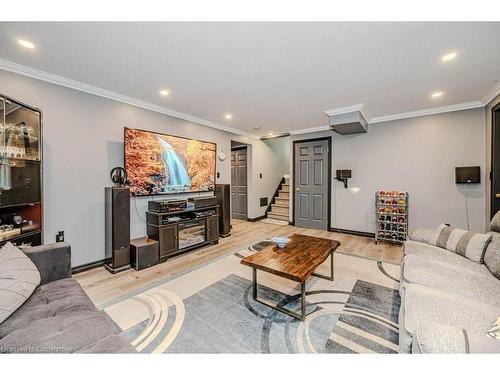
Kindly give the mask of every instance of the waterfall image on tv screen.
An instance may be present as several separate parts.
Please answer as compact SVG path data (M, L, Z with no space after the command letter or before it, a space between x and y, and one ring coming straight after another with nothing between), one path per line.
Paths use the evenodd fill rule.
M173 193L211 191L215 189L216 144L207 142L135 129L125 128L125 168L127 172L132 195L149 195Z

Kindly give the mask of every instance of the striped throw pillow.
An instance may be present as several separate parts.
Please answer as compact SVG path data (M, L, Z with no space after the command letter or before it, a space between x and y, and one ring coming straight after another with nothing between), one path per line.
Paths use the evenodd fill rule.
M496 321L492 326L492 327L487 330L486 332L487 336L500 340L500 317L498 317Z
M481 234L458 229L453 229L444 224L440 224L430 237L429 243L456 253L478 263L483 263L484 253L492 237L492 234Z

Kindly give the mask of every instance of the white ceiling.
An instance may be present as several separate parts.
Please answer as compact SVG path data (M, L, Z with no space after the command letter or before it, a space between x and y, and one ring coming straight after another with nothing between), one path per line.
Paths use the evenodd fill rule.
M500 23L421 23L0 23L0 58L36 69L68 78L246 132L261 135L319 127L327 124L326 110L362 103L369 118L478 101L485 97L498 83L500 76ZM439 58L450 50L459 53L453 61L443 64ZM19 46L18 39L27 39L37 47L31 50ZM440 99L432 99L429 94L438 90L445 92ZM171 90L170 96L162 97L157 93L162 87ZM224 118L227 111L234 115L230 122ZM258 132L252 129L254 124L263 127Z

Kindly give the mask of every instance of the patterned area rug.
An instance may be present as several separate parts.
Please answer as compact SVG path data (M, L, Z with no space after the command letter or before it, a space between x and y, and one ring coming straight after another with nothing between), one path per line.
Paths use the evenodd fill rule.
M308 318L302 322L252 300L251 269L240 264L241 258L262 249L269 242L263 241L221 258L171 279L162 280L139 291L111 302L101 307L113 320L128 340L141 352L168 353L396 353L398 345L397 319L400 303L397 278L399 274L399 266L335 252L335 282L311 277L306 285ZM294 282L259 271L259 295L290 309L299 310L300 288ZM326 261L317 271L327 275L330 263Z

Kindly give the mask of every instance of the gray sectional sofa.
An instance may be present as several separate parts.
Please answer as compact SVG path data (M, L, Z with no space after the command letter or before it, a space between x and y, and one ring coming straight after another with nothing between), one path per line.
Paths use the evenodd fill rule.
M132 353L136 352L135 348L119 335L119 331L108 316L98 310L77 282L71 278L71 249L68 243L59 243L30 248L25 252L40 272L41 282L29 299L8 318L0 324L0 353Z
M400 294L401 298L401 307L399 315L399 347L401 353L500 353L500 341L487 336L486 332L500 315L500 235L499 230L500 212L493 218L490 228L492 239L486 249L483 264L477 263L450 251L428 244L432 230L420 230L413 233L404 245L404 253L401 270Z

